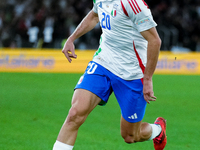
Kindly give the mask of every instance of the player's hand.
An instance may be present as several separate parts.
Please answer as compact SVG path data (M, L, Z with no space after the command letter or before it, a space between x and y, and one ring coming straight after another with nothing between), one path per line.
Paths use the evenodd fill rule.
M143 84L143 93L145 101L150 104L150 101L155 101L156 99L156 97L154 95L153 88L152 79L145 79L144 77Z
M71 39L68 39L65 44L62 50L62 51L67 59L68 59L68 60L71 64L72 59L70 58L77 58L77 55L75 53L75 47L72 41L69 40Z

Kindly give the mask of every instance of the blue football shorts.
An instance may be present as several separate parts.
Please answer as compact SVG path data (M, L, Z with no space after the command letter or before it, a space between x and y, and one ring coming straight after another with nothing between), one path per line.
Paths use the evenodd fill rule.
M144 99L143 92L143 85L141 79L131 80L125 80L115 75L105 68L97 63L93 61L90 61L88 65L85 71L85 72L80 78L75 88L76 89L84 89L90 91L102 99L101 103L98 105L105 105L108 101L109 97L113 91L114 93L120 107L122 116L126 121L133 123L138 122L142 120L144 116L147 103Z

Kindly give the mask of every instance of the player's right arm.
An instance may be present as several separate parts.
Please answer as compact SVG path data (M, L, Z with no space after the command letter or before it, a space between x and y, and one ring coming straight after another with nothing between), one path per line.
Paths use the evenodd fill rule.
M67 40L62 50L62 51L67 59L71 64L72 59L70 58L75 58L78 56L75 53L75 48L73 43L76 39L80 37L94 28L99 21L98 15L99 14L95 13L92 9L87 15L81 22L77 27L76 29Z

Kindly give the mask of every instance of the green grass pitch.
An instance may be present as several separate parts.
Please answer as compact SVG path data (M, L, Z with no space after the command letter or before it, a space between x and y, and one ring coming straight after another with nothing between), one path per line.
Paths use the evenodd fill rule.
M77 82L81 74L59 74L37 73L0 73L0 150L51 150L61 126L65 119L71 104L71 98L73 93L73 89ZM165 150L199 150L200 148L199 136L200 112L200 76L160 75L154 75L154 92L157 97L157 102L152 102L147 106L146 113L143 120L152 124L157 117L162 116L167 119L167 132L168 142ZM109 101L106 106L99 106L90 114L85 123L81 126L75 146L73 150L153 150L153 145L151 141L133 144L126 144L120 136L120 110L115 98L112 94Z

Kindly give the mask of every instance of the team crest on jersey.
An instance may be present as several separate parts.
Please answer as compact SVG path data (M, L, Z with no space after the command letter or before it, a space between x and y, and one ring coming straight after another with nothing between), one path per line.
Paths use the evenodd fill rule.
M118 5L116 3L115 5L114 3L113 8L111 12L111 16L113 17L116 17L117 13L117 9Z

